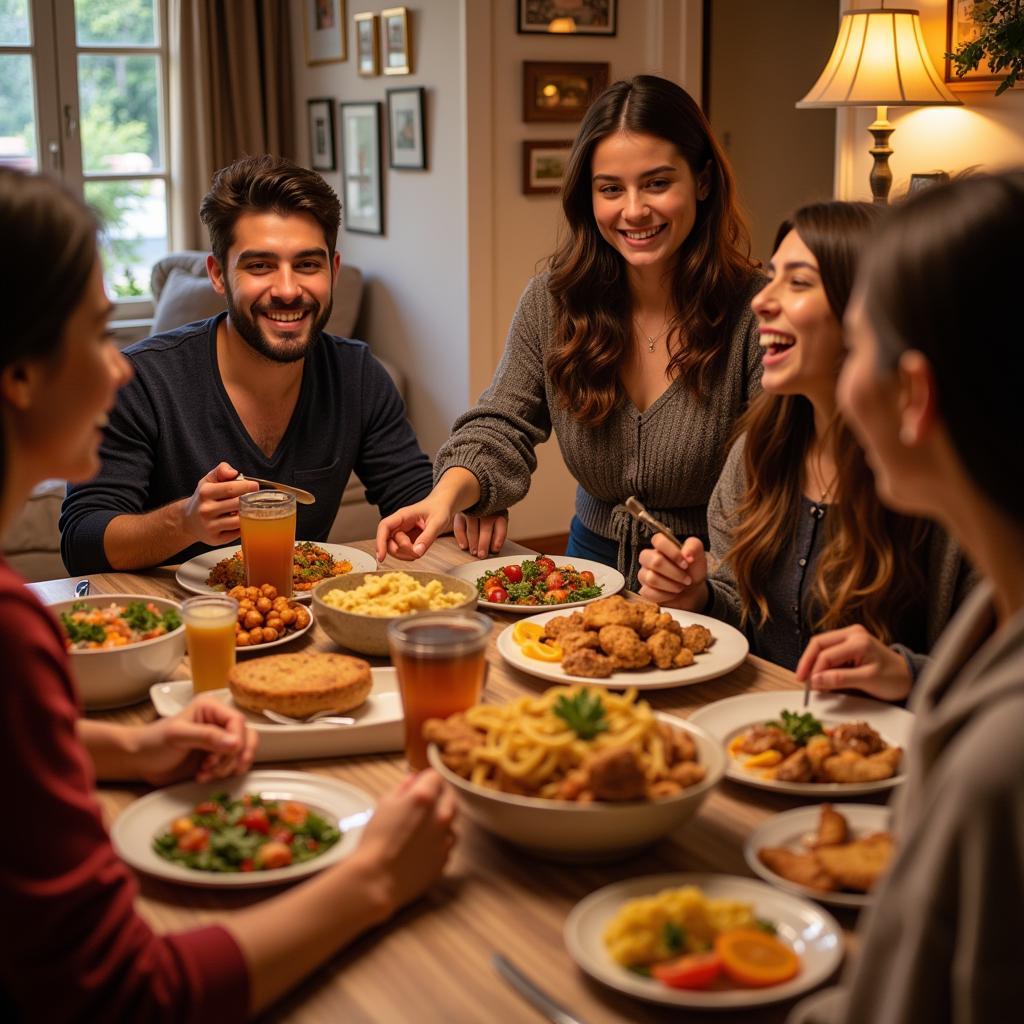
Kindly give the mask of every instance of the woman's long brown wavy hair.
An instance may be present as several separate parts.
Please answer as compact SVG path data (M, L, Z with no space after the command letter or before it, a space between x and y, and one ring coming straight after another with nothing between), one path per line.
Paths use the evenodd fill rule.
M594 427L606 419L624 398L619 369L632 349L632 305L624 259L602 238L594 217L591 172L593 151L601 140L619 131L653 135L674 145L696 177L708 167L709 195L698 203L695 225L679 250L673 271L672 294L677 315L669 332L670 376L682 375L692 392L701 397L726 360L732 321L749 289L756 266L749 256L749 235L736 201L732 171L702 111L683 88L655 76L639 76L610 85L588 110L573 145L563 181L562 204L568 228L549 261L549 290L555 302L554 344L547 361L547 372L562 402L580 422Z
M830 513L824 521L825 538L812 589L815 610L813 628L818 632L859 622L885 643L891 642L925 597L924 559L928 528L925 522L888 511L878 500L873 477L863 453L846 424L837 415L820 443L832 445L837 469ZM797 525L794 513L804 491L804 461L815 438L812 404L803 396L760 393L737 424L737 434L746 433L744 468L749 487L735 514L731 548L726 557L736 577L745 620L763 625L770 616L763 583L773 573L778 553L787 549ZM853 286L858 257L877 219L879 208L866 203L824 202L803 207L779 227L774 250L792 229L814 255L830 310L840 323Z

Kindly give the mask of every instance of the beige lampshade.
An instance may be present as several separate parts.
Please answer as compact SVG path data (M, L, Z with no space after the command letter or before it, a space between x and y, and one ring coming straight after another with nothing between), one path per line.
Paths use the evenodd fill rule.
M917 9L866 9L843 12L834 49L825 68L809 92L795 105L799 108L856 106L902 106L957 105L961 103L943 84L928 55Z

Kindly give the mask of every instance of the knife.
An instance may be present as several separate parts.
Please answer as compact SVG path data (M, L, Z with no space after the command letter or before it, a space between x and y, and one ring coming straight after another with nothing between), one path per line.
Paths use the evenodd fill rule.
M240 479L250 480L266 486L294 496L296 500L299 504L309 505L315 503L316 497L310 492L290 485L286 485L281 483L260 478L249 476L239 473L236 479Z
M585 1024L580 1019L571 1015L533 982L503 955L496 953L492 955L492 965L507 983L549 1021L553 1024Z

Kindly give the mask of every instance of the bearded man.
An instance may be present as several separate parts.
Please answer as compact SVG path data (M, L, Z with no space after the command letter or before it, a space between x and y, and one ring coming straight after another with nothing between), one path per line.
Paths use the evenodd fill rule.
M102 427L101 472L90 482L69 488L60 517L62 556L71 575L138 568L183 561L239 537L239 496L259 487L238 474L269 479L312 491L317 503L298 506L297 537L306 540L326 540L350 474L355 470L382 517L429 494L432 482L431 466L406 418L404 405L388 374L363 343L325 334L340 257L335 249L341 209L337 195L318 174L275 156L246 157L218 172L199 210L212 240L207 269L214 288L227 299L225 313L142 341L124 350L135 374Z

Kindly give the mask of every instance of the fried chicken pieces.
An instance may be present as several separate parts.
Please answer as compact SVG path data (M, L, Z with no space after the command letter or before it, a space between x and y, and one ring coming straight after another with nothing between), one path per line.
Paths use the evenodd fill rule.
M854 840L849 840L849 827L845 817L828 804L824 804L822 810L818 833L804 840L805 852L782 847L763 847L758 852L758 858L770 870L786 880L811 889L834 892L842 890L869 892L888 867L893 851L892 835L887 832L873 834Z
M715 642L711 631L699 624L684 626L653 603L645 601L628 601L619 594L591 602L583 610L550 619L544 626L543 640L556 643L563 648L562 668L568 676L607 678L615 671L642 669L652 665L659 669L686 667L694 663L694 656L708 649Z

